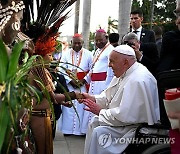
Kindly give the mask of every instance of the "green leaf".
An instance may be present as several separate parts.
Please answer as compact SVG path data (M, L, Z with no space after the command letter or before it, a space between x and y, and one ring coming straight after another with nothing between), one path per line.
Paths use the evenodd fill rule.
M7 113L8 113L8 109L7 111L8 108L6 102L1 102L0 105L1 103L0 110L0 127L1 125L0 130L0 135L1 133L0 138L0 152L2 148L2 146L4 142L6 131L8 131L7 128L9 121L9 117Z
M30 57L27 62L22 65L24 66L21 66L21 67L18 71L14 80L14 84L18 84L18 83L21 79L22 78L26 75L27 75L27 74L31 68L35 65L36 66L37 65L35 61L35 59L39 56L37 55Z
M26 85L30 90L32 94L33 93L36 97L38 102L42 101L43 96L41 92L39 91L41 90L39 90L35 87L31 85L30 86L27 82Z
M24 42L20 42L20 43L14 45L10 58L9 64L7 77L8 79L15 75L17 71L19 59L22 49L22 48L24 44Z
M26 63L28 61L29 57L28 53L26 51L24 55L23 63Z
M8 56L5 46L6 45L4 45L2 40L0 40L0 84L7 79L6 78L6 77L8 65L8 59L9 61Z

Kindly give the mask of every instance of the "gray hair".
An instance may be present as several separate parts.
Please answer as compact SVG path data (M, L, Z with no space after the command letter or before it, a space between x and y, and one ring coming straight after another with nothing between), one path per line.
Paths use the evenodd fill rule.
M138 41L138 38L136 34L132 32L131 32L127 34L123 37L122 42L125 43L127 41L134 39Z

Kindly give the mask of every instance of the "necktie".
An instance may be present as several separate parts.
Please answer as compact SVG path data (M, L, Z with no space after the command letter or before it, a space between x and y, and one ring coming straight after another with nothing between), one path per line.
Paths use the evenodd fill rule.
M140 31L135 31L137 30L134 31L132 32L136 34Z

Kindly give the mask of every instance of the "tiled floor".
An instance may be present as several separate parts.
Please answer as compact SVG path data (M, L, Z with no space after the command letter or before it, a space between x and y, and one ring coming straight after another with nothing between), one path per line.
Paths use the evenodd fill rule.
M84 149L84 145L85 137L77 136L71 135L73 136L66 136L64 137L62 133L58 131L56 132L56 136L53 143L54 145L54 154L83 154Z

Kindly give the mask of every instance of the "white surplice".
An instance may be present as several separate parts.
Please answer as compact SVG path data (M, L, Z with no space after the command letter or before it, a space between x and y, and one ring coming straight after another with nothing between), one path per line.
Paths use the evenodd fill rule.
M95 58L100 54L99 58L98 59L94 65L92 69L91 67L90 73L85 77L85 79L90 85L89 91L88 93L93 95L98 94L99 94L104 90L107 88L111 81L114 76L112 69L109 66L108 68L109 60L109 56L111 52L114 48L110 43L101 54L101 50L103 49L98 49L95 51L93 59L97 59ZM100 73L103 72L107 72L107 75L105 80L103 81L91 81L91 74L94 73ZM84 111L88 113L89 114L86 114L84 118L87 123L84 122L83 125L85 124L86 125L82 127L85 128L87 128L88 125L91 120L91 119L94 115L88 111ZM82 132L86 133L87 131L87 129L83 129ZM87 118L88 120L88 121L86 120Z
M77 116L73 107L70 108L62 106L62 114L59 120L58 121L58 129L64 134L69 134L80 135L85 134L80 130L83 129L88 129L86 128L82 128L82 124L84 126L82 123L87 121L88 119L87 120L83 118L85 115L84 104L79 104L77 100L73 100L73 103L78 113L80 119L78 119L78 116ZM74 65L77 65L78 61L79 63L80 55L81 55L80 52L76 52L71 49L63 53L61 60L62 63L59 65L61 66L72 71L75 70L78 72L83 72L89 71L92 64L92 53L89 51L83 48L83 51L79 67L81 68L78 68L72 65L69 65L72 64L74 61ZM83 92L87 92L85 85L83 86L79 89L74 89L69 82L73 80L66 75L64 76L66 80L67 86L70 92L73 91ZM62 68L60 68L60 71L64 72ZM66 63L70 63L71 64L64 64ZM72 55L73 52L73 56ZM73 61L72 60L73 57Z
M109 154L122 153L128 145L128 143L124 144L116 143L114 139L121 138L133 138L135 134L136 129L140 123L147 123L150 125L152 125L160 120L159 105L158 92L156 79L153 76L141 63L135 62L122 76L118 78L114 77L108 88L103 92L99 95L95 95L96 103L100 105L103 108L100 112L99 116L95 116L92 120L89 126L86 139L85 146L85 154ZM108 142L102 142L106 140Z

